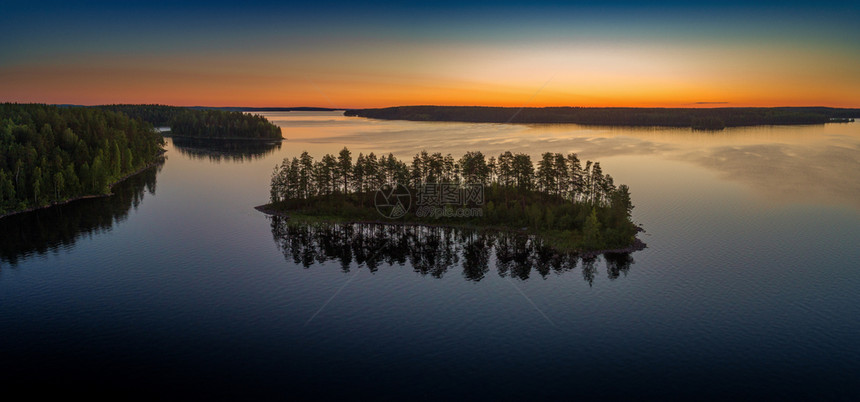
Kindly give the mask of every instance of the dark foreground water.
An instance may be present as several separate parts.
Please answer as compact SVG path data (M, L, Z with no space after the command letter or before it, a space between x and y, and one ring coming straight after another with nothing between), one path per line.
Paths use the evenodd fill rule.
M508 126L492 124L384 122L342 117L335 113L270 113L289 139L278 148L169 142L166 163L118 186L113 196L0 220L0 383L5 390L70 393L89 392L131 396L279 399L339 397L396 399L450 397L492 399L707 398L857 399L860 389L860 124L735 129L713 134L667 129L611 129L574 126ZM265 202L272 165L306 150L318 158L345 145L357 152L391 152L403 159L422 149L460 155L465 151L578 152L632 188L635 220L644 226L647 249L628 255L610 255L590 259L558 257L522 240L440 229L415 229L372 226L290 227L251 208Z

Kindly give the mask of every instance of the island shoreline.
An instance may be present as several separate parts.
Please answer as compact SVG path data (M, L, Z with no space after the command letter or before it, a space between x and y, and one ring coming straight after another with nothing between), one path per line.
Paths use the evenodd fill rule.
M55 201L49 204L6 213L0 216L0 220L15 215L66 205L76 201L114 196L112 191L113 187L122 182L147 170L157 166L166 160L166 150L162 150L156 157L157 159L133 172L129 173L108 185L110 192L103 194L91 194L79 196L60 201Z
M497 227L480 227L446 224L435 224L423 222L402 222L375 220L356 220L344 219L335 223L352 224L376 224L394 226L414 226L436 228L445 228L502 232L526 235L540 236L540 234L532 233L526 230L519 230L511 228ZM582 251L560 250L552 247L555 251L572 253L585 258L595 257L601 254L610 253L619 254L636 252L647 248L647 244L643 242L635 236L633 244L623 248ZM291 215L287 212L273 208L268 204L255 206L254 209L269 216L275 216L283 218L290 219ZM644 228L638 227L638 232L644 232Z

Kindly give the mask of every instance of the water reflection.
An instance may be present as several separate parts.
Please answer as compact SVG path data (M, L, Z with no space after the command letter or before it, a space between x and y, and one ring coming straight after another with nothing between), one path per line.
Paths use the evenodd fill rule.
M64 248L71 248L80 237L109 231L114 225L127 219L131 209L137 209L147 192L154 196L156 189L156 177L163 164L144 171L114 186L112 196L81 200L64 205L10 216L0 220L0 265L7 264L15 266L18 262L34 254L41 255Z
M724 146L692 151L687 153L680 158L719 172L723 178L743 182L773 202L821 200L843 202L860 208L860 181L850 179L850 175L860 170L860 142L834 136L827 138L828 143L811 146L803 144L760 144Z
M527 280L535 274L545 279L552 273L558 274L573 271L582 260L582 276L591 285L597 274L597 257L556 252L534 237L516 234L482 232L443 227L391 225L369 223L351 224L295 224L282 217L271 217L272 236L287 260L306 268L328 261L338 261L342 272L350 272L352 262L363 264L372 272L376 272L381 264L409 266L422 275L440 278L459 265L464 279L477 282L489 275L492 265L499 276ZM627 274L634 261L630 254L605 253L604 257L608 279L613 280Z
M721 181L738 183L771 203L800 203L841 204L860 209L860 180L851 180L860 168L860 123L832 123L821 125L736 127L713 133L692 131L688 128L579 126L574 124L510 124L389 121L342 116L341 112L318 112L301 114L268 113L290 136L297 154L304 150L319 154L335 153L346 145L355 153L391 153L404 160L423 149L460 156L465 150L480 150L486 155L495 155L506 150L528 153L535 159L544 152L578 153L582 159L600 160L605 171L610 172L617 181L630 185L636 195L649 191L646 187L663 178L643 177L639 183L636 176L643 165L654 160L678 161L715 172ZM710 181L710 177L694 177L695 171L677 170L672 177L684 176L692 181ZM313 130L305 129L308 122L314 123Z
M174 137L172 140L174 147L181 155L188 156L193 159L207 159L213 162L220 162L223 160L237 162L241 162L250 161L262 158L276 151L281 149L281 142L252 141L244 140L202 139Z

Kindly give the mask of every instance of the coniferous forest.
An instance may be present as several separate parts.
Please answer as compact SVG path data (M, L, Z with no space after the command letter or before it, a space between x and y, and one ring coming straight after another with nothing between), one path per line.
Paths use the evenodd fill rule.
M282 140L281 129L260 115L244 113L240 111L232 111L212 109L204 109L148 104L139 105L131 104L100 105L101 109L124 113L131 117L140 119L156 126L170 126L171 135L175 137L183 137L225 139Z
M150 124L123 114L97 108L75 107L60 107L41 104L25 104L3 103L0 107L0 215L90 195L108 194L112 183L157 161L163 152L163 139Z
M513 229L539 235L551 245L559 249L585 251L629 248L637 243L635 236L639 229L631 220L632 203L628 186L615 184L611 175L603 173L599 162L581 161L576 154L544 153L535 166L529 154L505 152L496 157L487 158L480 152L468 152L458 159L449 154L421 152L408 164L391 155L359 154L353 163L352 152L345 148L336 156L329 154L317 161L305 151L300 157L285 160L274 168L271 179L270 204L261 208L265 211L289 214L294 217L340 221L380 221L381 217L375 207L377 190L396 183L407 187L410 194L420 198L428 184L443 183L461 187L480 186L484 195L478 204L481 213L471 215L439 214L435 216L406 215L396 220L405 223L425 223L484 228Z

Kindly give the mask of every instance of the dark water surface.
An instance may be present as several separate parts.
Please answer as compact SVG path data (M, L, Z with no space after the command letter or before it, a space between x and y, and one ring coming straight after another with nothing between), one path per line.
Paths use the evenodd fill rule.
M742 128L700 134L678 129L617 129L559 125L514 125L372 121L329 113L268 113L290 139L279 146L248 149L242 145L168 141L167 162L114 188L116 195L0 220L0 382L5 390L109 392L127 395L272 399L331 397L435 398L444 396L499 399L588 398L705 398L752 397L856 399L860 392L860 124ZM306 149L317 159L346 145L357 152L391 152L404 160L422 149L459 155L470 149L493 155L508 149L537 155L543 151L578 152L583 159L600 160L603 170L632 188L635 220L644 226L647 249L633 254L561 259L519 240L441 229L415 229L369 226L291 228L252 209L267 200L271 166Z

